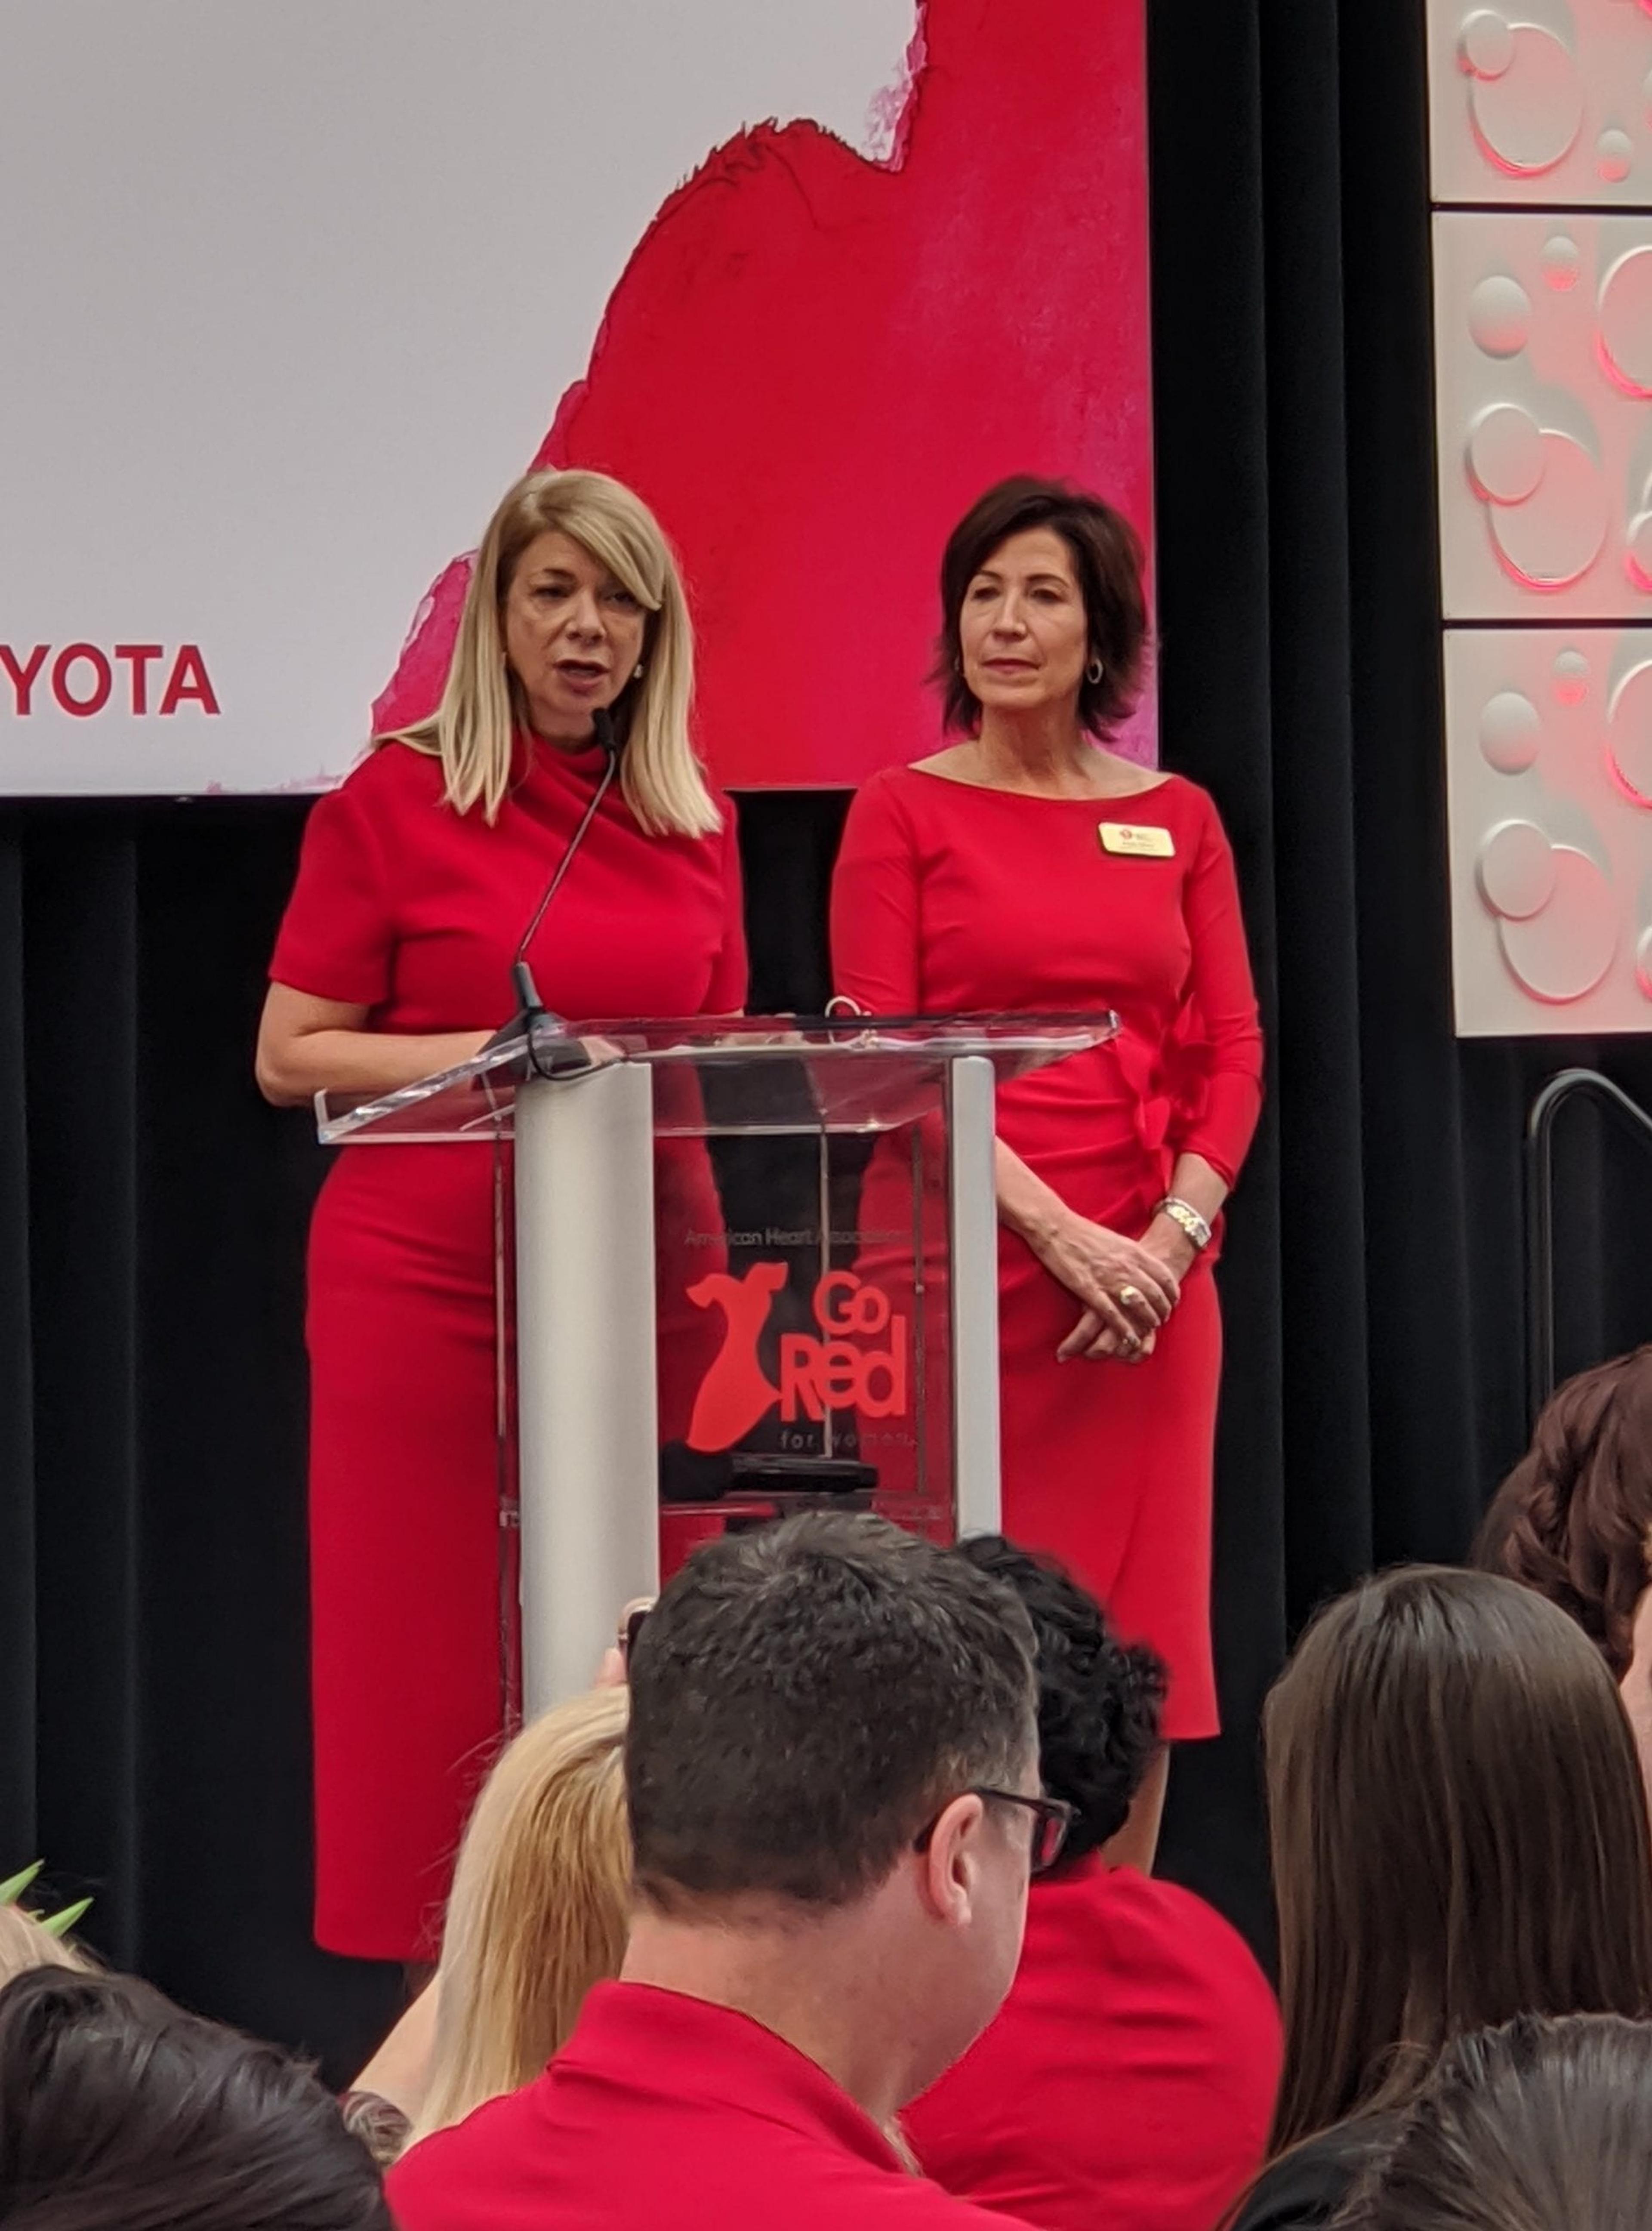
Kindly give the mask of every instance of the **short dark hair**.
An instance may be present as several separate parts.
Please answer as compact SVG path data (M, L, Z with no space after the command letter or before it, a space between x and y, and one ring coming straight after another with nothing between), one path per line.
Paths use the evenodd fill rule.
M693 1899L765 1892L818 1906L846 1904L882 1880L936 1810L973 1783L999 1783L1024 1769L1036 1750L1033 1640L1027 1616L1011 1591L939 1547L869 1514L811 1513L704 1544L665 1589L632 1652L626 1769L637 1892L660 1911L676 1911Z
M932 679L944 691L944 720L947 729L972 733L979 723L982 707L964 680L959 617L970 583L1008 538L1038 527L1060 534L1069 551L1086 611L1091 651L1103 662L1100 681L1081 680L1078 701L1079 721L1092 734L1105 736L1133 709L1145 663L1148 637L1142 543L1126 518L1101 499L1058 481L1016 475L990 488L951 532L939 569L942 625Z
M1123 1645L1110 1629L1100 1603L1055 1560L1021 1549L1001 1535L982 1535L959 1543L957 1554L1014 1590L1031 1619L1036 1642L1041 1771L1045 1792L1077 1807L1062 1855L1064 1864L1100 1847L1123 1827L1159 1740L1160 1718L1167 1688L1165 1665L1148 1646Z
M1371 2158L1336 2224L1341 2231L1550 2231L1557 2225L1644 2225L1652 2220L1652 2024L1600 2014L1551 2018L1523 2015L1498 2028L1465 2035L1448 2045L1415 2101Z
M279 2050L184 2013L148 1987L128 1978L85 1976L55 1968L29 1970L0 1990L0 2220L12 2231L391 2231L378 2171L312 2071Z

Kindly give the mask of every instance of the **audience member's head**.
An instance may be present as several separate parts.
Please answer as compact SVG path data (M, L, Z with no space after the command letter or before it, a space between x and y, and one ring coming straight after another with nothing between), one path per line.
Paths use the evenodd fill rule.
M0 1905L0 1985L15 1976L43 1967L87 1972L91 1964L75 1945L61 1939L36 1918L16 1904Z
M1617 2013L1636 2018L1652 2011L1652 1859L1645 1801L1628 1721L1604 1662L1577 1626L1543 1598L1493 1575L1419 1567L1383 1574L1333 1605L1311 1626L1267 1704L1265 1729L1287 2056L1274 2137L1277 2149L1365 2110L1395 2106L1412 2093L1449 2038L1524 2014Z
M998 1535L982 1535L961 1542L956 1553L1014 1590L1031 1620L1036 1642L1041 1775L1045 1792L1074 1808L1058 1866L1100 1848L1123 1827L1159 1741L1160 1714L1166 1692L1166 1669L1145 1646L1125 1646L1112 1633L1100 1603L1054 1560L1028 1553Z
M1462 2037L1449 2046L1390 2143L1379 2151L1335 2222L1338 2231L1613 2231L1652 2224L1652 2026L1610 2015L1552 2019L1522 2017L1501 2027Z
M532 2080L565 2040L591 1986L618 1974L626 1943L630 1898L630 1854L623 1762L629 1694L623 1688L599 1691L554 1708L528 1724L500 1756L474 1807L457 1864L444 1927L435 2045L428 2090L412 2132L416 2138L461 2119L483 2101Z
M706 1544L668 1587L634 1646L626 1765L638 1905L627 1977L700 1973L702 1995L734 2001L741 1993L716 1971L763 1978L749 1988L789 1992L823 2021L834 2001L855 1998L868 2054L880 2059L873 2112L902 2104L940 2074L997 2009L1018 1959L1030 1864L1049 1848L1039 1793L1032 1633L1014 1592L952 1554L868 1515L820 1513Z
M1505 1481L1486 1516L1472 1556L1475 1564L1505 1575L1546 1596L1577 1621L1599 1649L1620 1685L1630 1670L1636 1612L1649 1586L1649 1543L1652 1539L1652 1344L1571 1377L1555 1391L1539 1418L1530 1449Z
M391 2231L378 2172L314 2075L279 2051L184 2014L147 1987L132 1981L38 1968L0 1989L0 2218L10 2231Z

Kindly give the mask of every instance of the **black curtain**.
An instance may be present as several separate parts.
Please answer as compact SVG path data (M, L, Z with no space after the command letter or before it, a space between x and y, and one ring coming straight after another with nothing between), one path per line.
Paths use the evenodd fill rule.
M1520 1136L1536 1086L1565 1062L1594 1062L1652 1104L1649 1041L1457 1043L1450 1022L1430 395L1422 10L1337 0L1150 0L1158 593L1165 758L1214 792L1236 848L1271 1050L1268 1114L1236 1204L1222 1281L1229 1340L1218 1467L1216 1621L1227 1734L1178 1761L1164 1860L1267 1942L1268 1921L1255 1736L1256 1708L1292 1632L1316 1601L1377 1562L1460 1555L1482 1500L1525 1439ZM248 1077L262 970L297 852L300 801L16 805L0 812L0 1872L43 1853L62 1894L94 1890L94 1941L197 2006L314 2049L345 2075L390 2010L398 1979L310 1947L300 1251L320 1161L300 1120L265 1109ZM1624 1149L1578 1116L1560 1154L1563 1370L1652 1335L1652 1192ZM757 1006L813 1009L825 991L822 919L842 796L784 792L742 801Z

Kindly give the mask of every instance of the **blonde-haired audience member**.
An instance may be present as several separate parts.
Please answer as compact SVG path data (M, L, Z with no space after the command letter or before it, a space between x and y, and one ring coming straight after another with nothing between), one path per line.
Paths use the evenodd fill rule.
M43 1967L55 1967L88 1973L92 1964L76 1945L56 1936L35 1917L16 1904L0 1905L0 1986L22 1974Z
M457 1861L436 1978L359 2077L352 2101L376 2094L407 2118L406 2144L464 2118L477 2105L532 2080L568 2037L590 1987L619 1973L629 1916L630 1846L622 1756L629 1700L626 1689L610 1686L553 1708L530 1723L502 1753L474 1805ZM374 2144L388 2151L376 2127Z

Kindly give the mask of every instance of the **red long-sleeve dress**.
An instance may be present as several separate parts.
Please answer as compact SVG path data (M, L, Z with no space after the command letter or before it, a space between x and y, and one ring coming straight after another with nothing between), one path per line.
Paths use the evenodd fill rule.
M1176 775L1126 798L1054 799L973 786L913 766L885 770L861 789L849 812L831 895L836 989L876 1013L1115 1009L1124 1027L1116 1041L1003 1087L998 1096L998 1135L1075 1211L1135 1238L1143 1234L1180 1152L1201 1154L1233 1184L1261 1108L1262 1041L1230 851L1209 795ZM1184 1278L1180 1303L1143 1362L1055 1361L1081 1306L1013 1233L999 1236L1003 1530L1023 1545L1056 1554L1099 1598L1124 1636L1152 1644L1171 1671L1164 1730L1173 1740L1211 1735L1218 1727L1210 1629L1211 1474L1222 1340L1210 1248ZM1107 850L1103 827L1160 830L1160 852ZM879 1185L900 1182L893 1159L873 1158L861 1221L875 1229Z
M307 1331L311 1366L311 1521L318 1941L332 1951L403 1960L430 1957L464 1814L501 1734L499 1471L494 1154L487 1143L347 1147L339 1154L319 1199L310 1236ZM509 965L541 894L590 800L602 753L521 747L522 775L493 824L443 804L440 763L398 743L379 747L313 808L269 974L318 998L365 1006L371 1030L416 1034L499 1027L513 1009ZM646 835L612 785L529 953L545 1004L571 1018L738 1012L745 1001L745 960L733 822L706 839ZM708 1165L692 1148L662 1161L657 1182L705 1193L702 1228L717 1224ZM706 1334L688 1322L661 1354L666 1361ZM661 1385L662 1423L676 1432L672 1387Z

